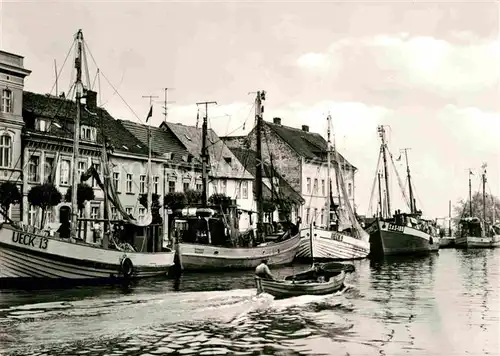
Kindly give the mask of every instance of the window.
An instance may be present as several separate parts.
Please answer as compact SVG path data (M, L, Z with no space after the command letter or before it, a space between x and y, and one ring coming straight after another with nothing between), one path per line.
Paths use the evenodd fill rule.
M221 194L226 194L227 190L227 181L225 180L221 180Z
M324 211L326 210L322 209L321 208L320 223L322 226L324 223Z
M309 195L311 192L311 178L307 178L306 181L306 191Z
M111 219L113 220L117 220L119 219L118 214L117 208L115 207L111 207Z
M309 225L310 219L310 208L306 208L306 223L308 223Z
M183 185L183 191L185 192L189 190L189 182L184 182Z
M61 161L60 180L60 184L63 185L69 185L70 179L70 167L71 165L69 160L63 160Z
M52 223L54 222L54 217L53 210L51 209L49 209L46 211L45 224Z
M318 193L318 179L315 178L314 180L313 191L314 195L317 195Z
M80 131L80 137L83 141L84 140L95 142L96 140L96 130L95 128L83 125L82 124Z
M12 113L13 111L12 102L13 96L12 91L8 89L4 89L2 92L1 105L0 111L4 113Z
M31 182L39 182L39 169L40 165L39 164L40 158L37 156L33 156L29 158L28 169L28 180Z
M146 186L145 181L146 181L146 177L145 175L141 175L140 177L139 186L140 190L140 194L144 194L146 190Z
M29 206L28 217L28 224L31 225L35 225L36 223L35 218L36 220L36 212L37 208L34 206L30 204Z
M348 194L350 198L352 195L352 183L348 183Z
M3 134L0 138L0 166L3 167L10 167L11 161L11 154L12 140L10 136L6 134Z
M155 194L159 194L159 177L157 176L156 175L153 179L153 193Z
M132 209L131 207L127 207L126 209L125 207L126 214L130 216L131 214L132 216Z
M80 180L81 178L81 176L85 173L86 169L86 162L81 161L79 162L78 163L78 176Z
M244 181L241 186L242 194L242 199L248 199L248 181Z
M126 192L128 193L132 193L133 191L133 185L132 181L133 179L133 175L131 174L127 174L126 177Z
M140 208L139 209L139 214L138 218L140 219L144 219L146 213L146 209L142 207Z
M93 163L93 165L97 173L100 175L101 171L101 167L99 163ZM94 178L93 176L92 179L92 185L95 189L97 186L97 182Z
M197 191L201 191L203 190L203 186L202 183L197 183L196 185L196 189Z
M321 190L322 196L326 196L325 181L326 180L322 179L321 184Z
M314 213L313 220L312 220L315 224L317 220L317 216L318 212L317 214L318 209L316 208L314 208Z
M51 183L53 183L52 175L54 168L55 163L53 157L45 157L45 164L46 162L45 168L46 166L44 173L46 182Z
M113 172L113 185L116 192L118 192L120 191L119 186L119 172Z
M44 132L49 132L50 130L51 123L50 120L44 119L38 119L35 126L36 130L38 130Z
M99 219L100 211L100 210L99 206L92 206L91 208L90 219Z
M175 182L173 181L169 181L168 190L169 193L174 193L175 191Z

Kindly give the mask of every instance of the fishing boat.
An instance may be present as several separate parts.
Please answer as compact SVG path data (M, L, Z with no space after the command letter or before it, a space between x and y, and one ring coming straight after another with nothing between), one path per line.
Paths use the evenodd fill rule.
M208 119L205 114L202 127L203 136L202 143L202 202L201 207L189 207L175 212L172 231L170 231L171 240L175 242L175 248L179 257L180 267L185 271L223 269L221 270L254 268L259 265L264 258L268 260L268 264L273 266L289 264L294 260L300 245L300 236L298 228L292 224L280 232L270 232L264 227L263 214L262 165L256 163L255 188L257 204L257 230L249 232L252 243L248 246L242 246L239 232L235 227L235 222L238 217L235 206L221 207L209 207L207 198L208 184L207 162L208 158L206 140L208 128L207 123ZM263 102L265 98L265 91L258 92L255 100L257 161L262 162L261 141Z
M42 228L10 220L3 211L6 222L0 225L0 281L4 287L19 282L34 283L48 281L64 281L127 280L152 276L165 275L174 263L174 252L170 250L158 252L139 252L130 244L121 243L113 238L109 221L104 225L110 228L105 232L102 244L96 244L79 239L77 205L77 189L72 189L70 232L67 236ZM94 175L105 195L105 211L109 210L108 202L113 202L118 210L123 213L124 222L138 229L147 230L151 222L151 191L149 187L151 180L151 149L148 159L148 207L144 218L136 219L127 214L119 202L118 197L110 178L106 144L103 143L101 160L104 173L103 181L100 180L97 171L93 168ZM71 105L76 105L76 115L73 128L73 162L77 162L80 156L79 142L80 138L80 121L83 110L89 112L87 107L81 102L88 92L81 81L82 65L85 59L83 33L79 29L74 41L76 51L75 66L77 75L75 84L76 102L70 100L64 101ZM71 187L76 188L79 182L80 175L75 164L71 176Z
M346 274L354 271L354 266L349 264L335 263L314 264L314 255L312 255L312 267L306 271L288 276L281 280L267 279L255 276L255 281L258 295L262 293L270 294L279 299L304 295L326 295L334 293L344 288L344 282ZM314 242L310 236L309 242L311 244ZM312 230L312 224L309 229ZM313 235L310 232L309 236Z
M317 260L341 260L362 259L367 257L370 251L369 234L364 231L357 219L347 193L338 153L335 146L335 140L334 138L333 150L335 155L334 164L334 169L338 198L338 204L335 204L332 194L331 171L331 146L330 136L331 116L328 114L327 119L327 187L326 211L328 212L326 220L326 228L322 228L313 226L312 237L312 244L310 244L310 233L308 225L301 229L301 245L297 257L304 259L310 259L313 254ZM336 218L336 224L331 224L331 213L332 207Z
M493 205L493 216L491 221L487 221L486 186L487 179L486 176L486 163L481 167L483 168L482 179L482 195L483 215L481 219L473 215L472 192L471 180L472 172L469 170L469 216L464 217L462 213L462 217L459 221L459 234L454 241L457 248L494 248L500 246L500 224L495 224L495 208ZM464 214L465 212L465 205L464 207Z
M408 186L409 190L409 200L406 195L403 182L400 178L391 154L389 154L400 188L409 208L410 213L403 213L399 209L392 215L390 196L388 166L387 158L388 148L385 135L385 127L380 125L377 129L382 142L380 148L380 152L377 167L378 187L379 195L378 214L371 224L367 227L366 231L370 234L371 256L376 257L392 255L424 254L438 251L439 247L439 236L434 222L422 218L422 211L417 210L410 172L407 153L408 149L404 149L406 161ZM383 174L379 172L379 168L381 159L383 160L384 169ZM385 182L385 190L383 193L381 181L382 175ZM372 191L372 199L375 189L375 180Z

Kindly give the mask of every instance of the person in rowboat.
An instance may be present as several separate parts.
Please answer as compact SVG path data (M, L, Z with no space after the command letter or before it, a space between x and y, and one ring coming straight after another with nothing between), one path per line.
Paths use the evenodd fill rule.
M267 265L267 260L263 260L262 259L261 264L256 267L255 274L259 277L263 279L267 279L274 280L274 278L268 266Z

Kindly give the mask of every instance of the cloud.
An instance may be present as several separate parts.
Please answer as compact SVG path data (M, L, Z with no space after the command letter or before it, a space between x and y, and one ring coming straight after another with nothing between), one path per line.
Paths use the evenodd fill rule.
M498 84L500 73L500 42L483 40L476 38L468 33L458 32L454 43L429 36L411 36L407 33L356 38L345 38L332 43L324 52L309 53L298 56L297 65L301 68L326 68L334 61L341 76L337 80L348 90L359 92L369 88L373 91L389 91L391 96L397 95L399 91L407 95L411 91L415 98L415 90L429 91L436 95L445 95L476 94L480 91L490 89Z

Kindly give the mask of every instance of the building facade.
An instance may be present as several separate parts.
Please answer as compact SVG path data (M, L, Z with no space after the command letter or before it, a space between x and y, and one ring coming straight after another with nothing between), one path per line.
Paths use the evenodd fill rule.
M24 68L23 57L8 52L0 51L0 182L10 181L14 182L18 185L19 191L22 191L22 175L23 169L22 154L23 148L21 139L24 123L22 115L24 80L32 72ZM20 221L22 218L22 204L17 204L9 208L8 216L15 221ZM0 215L0 221L4 220L3 215Z
M253 189L253 177L233 153L217 135L213 130L208 129L207 145L210 163L209 172L209 177L208 196L218 193L224 194L232 199L236 200L238 207L244 210L251 210L255 203L254 197L252 193ZM166 132L175 136L194 158L201 161L202 139L202 130L203 129L176 123L165 122L159 127ZM243 219L238 223L241 230L248 229L250 220Z
M283 125L280 118L274 118L272 122L263 121L262 138L262 156L265 162L272 165L294 190L300 193L305 202L302 206L299 213L304 223L314 223L318 226L325 226L327 222L328 179L327 170L327 141L319 134L310 132L308 126L304 125L299 129ZM345 159L339 152L338 158L351 204L355 207L354 180L356 168ZM223 138L229 147L238 147L247 146L255 150L255 128L247 136L231 137ZM332 194L337 203L339 196L336 185L334 165L331 165L330 178L332 182ZM331 155L332 163L335 163L335 155Z

